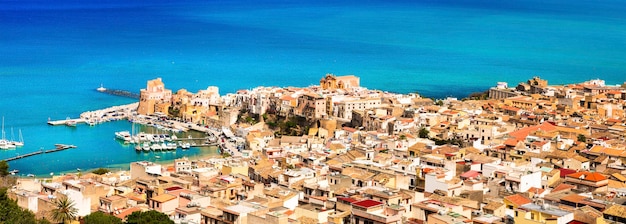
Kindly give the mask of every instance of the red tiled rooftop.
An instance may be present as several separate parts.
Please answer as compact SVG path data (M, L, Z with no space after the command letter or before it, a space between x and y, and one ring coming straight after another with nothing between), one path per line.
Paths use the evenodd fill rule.
M520 140L518 140L515 138L510 138L504 141L505 146L506 145L509 146L516 146L519 141Z
M123 220L129 215L136 211L141 211L141 209L137 207L132 207L130 208L129 208L120 212L120 213L115 215L115 217L119 218Z
M460 177L465 178L475 178L481 174L477 171L471 170L469 171L468 171L460 175Z
M509 135L519 140L524 140L531 132L539 130L546 131L548 132L556 130L556 126L553 125L547 122L544 122L544 123L537 125L524 128L518 130L510 133Z
M584 180L594 182L602 181L608 179L603 175L602 174L595 172L591 172L584 171L580 172L567 175L567 177L575 178L579 179L584 176Z
M557 186L551 191L552 193L564 190L570 189L574 189L575 187L575 186L567 184L562 183Z
M361 207L368 208L384 204L382 202L376 201L369 199L365 199L367 200L364 200L352 203L352 205Z
M529 199L520 194L514 194L516 195L511 195L504 198L511 202L519 206L530 203L533 201Z

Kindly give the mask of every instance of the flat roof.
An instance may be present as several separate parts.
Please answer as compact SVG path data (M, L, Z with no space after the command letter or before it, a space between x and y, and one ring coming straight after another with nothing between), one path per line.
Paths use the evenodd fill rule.
M571 213L567 211L552 207L547 208L543 208L542 206L532 203L528 203L519 207L526 210L531 210L552 215L559 217L561 217Z
M352 205L358 206L361 207L368 208L384 204L381 202L369 199L365 199L367 200L364 200L352 203Z

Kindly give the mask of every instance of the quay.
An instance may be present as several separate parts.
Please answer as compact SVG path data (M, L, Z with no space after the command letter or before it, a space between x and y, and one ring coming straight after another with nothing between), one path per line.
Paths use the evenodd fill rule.
M77 124L78 123L85 123L86 121L85 119L79 118L75 118L77 119L73 119L55 120L51 120L49 119L47 123L50 125L56 126L57 125L64 125L68 124L68 122Z
M130 91L114 89L109 89L105 88L101 85L100 87L96 89L99 93L100 92L112 95L121 96L135 99L139 99L140 98L140 94L131 92Z
M42 149L41 150L17 156L5 159L4 160L8 162L11 161L28 157L40 154L47 153L51 153L60 151L72 148L76 148L78 146L72 145L58 144L54 145L56 146L55 149L46 150Z

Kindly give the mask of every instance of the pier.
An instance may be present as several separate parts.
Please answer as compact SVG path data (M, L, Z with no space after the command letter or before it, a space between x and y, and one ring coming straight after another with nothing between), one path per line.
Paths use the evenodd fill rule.
M140 98L140 94L131 92L130 91L114 89L107 89L102 86L96 89L99 93L100 92L112 95L121 96L135 99L139 99Z
M85 123L86 121L85 119L79 118L75 118L77 119L73 119L55 120L48 120L47 124L55 126L58 125L66 125L68 122L76 124L81 123Z
M73 145L57 144L55 149L46 150L42 149L41 150L17 156L5 159L2 159L8 162L11 161L28 157L40 154L57 152L72 148L76 148L78 146Z

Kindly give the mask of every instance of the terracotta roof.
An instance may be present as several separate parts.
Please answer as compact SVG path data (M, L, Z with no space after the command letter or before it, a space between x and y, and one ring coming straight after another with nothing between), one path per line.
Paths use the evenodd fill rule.
M596 182L608 179L603 175L602 174L595 172L591 172L583 171L581 172L575 173L567 175L567 177L575 178L580 179L578 178L584 177L584 180L589 181Z
M530 203L533 201L520 194L514 194L516 195L512 195L505 197L505 199L518 206L519 206Z
M460 175L460 177L465 178L475 178L481 174L477 171L471 170L469 171L468 171Z
M573 189L575 188L575 186L567 184L562 183L557 186L551 191L552 193L564 190Z
M524 128L518 130L513 132L509 133L510 136L515 138L519 140L524 140L531 132L539 130L550 132L556 130L556 126L553 125L547 122L544 122L544 123L537 125Z
M570 202L579 203L588 198L577 194L571 194L561 198L561 200L569 201Z
M126 217L134 212L139 211L141 211L141 209L137 207L132 207L125 210L124 210L118 214L117 214L114 216L123 220L125 220Z
M367 200L364 200L352 203L352 205L360 207L368 208L384 204L382 202L376 201L369 199L365 199Z
M520 140L518 140L515 138L510 138L504 141L505 146L506 145L509 146L516 146L519 141Z
M528 193L529 192L536 194L541 194L546 190L542 188L531 187L528 189Z

